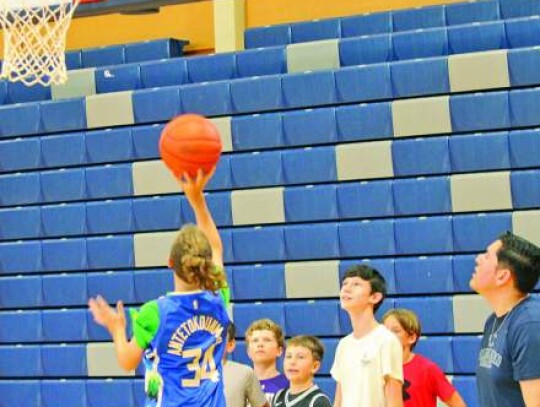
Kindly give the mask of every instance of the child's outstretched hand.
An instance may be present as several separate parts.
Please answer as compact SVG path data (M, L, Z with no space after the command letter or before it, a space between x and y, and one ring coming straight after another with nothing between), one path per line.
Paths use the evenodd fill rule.
M216 170L216 167L213 167L209 172L205 174L201 169L199 169L195 178L191 178L188 173L184 172L182 177L179 179L179 183L186 197L189 201L192 206L198 203L198 201L203 195L204 189Z
M95 322L105 327L112 335L115 331L120 330L125 331L126 325L126 321L123 303L120 301L117 302L116 309L110 307L103 297L97 296L95 299L91 298L88 303L91 312L94 318Z

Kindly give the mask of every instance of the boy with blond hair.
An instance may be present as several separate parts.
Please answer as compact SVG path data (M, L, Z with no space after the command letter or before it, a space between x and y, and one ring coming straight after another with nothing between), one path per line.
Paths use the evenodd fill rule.
M252 362L255 373L268 400L270 403L276 393L280 390L287 387L289 383L285 375L279 372L277 368L277 360L282 354L285 344L283 332L280 326L270 319L261 319L253 322L248 328L245 334L248 355Z
M467 407L460 395L447 379L442 371L434 362L423 356L412 352L421 336L421 326L417 316L414 312L406 309L392 309L383 316L383 324L398 337L403 349L403 363L405 384L403 392L404 407L437 407L437 397L450 407Z
M324 347L317 337L309 336L296 336L288 341L285 354L284 365L285 374L290 383L289 387L281 390L276 394L272 402L272 407L331 407L331 403L327 395L320 390L318 386L314 384L314 376L319 369L321 365L324 354Z

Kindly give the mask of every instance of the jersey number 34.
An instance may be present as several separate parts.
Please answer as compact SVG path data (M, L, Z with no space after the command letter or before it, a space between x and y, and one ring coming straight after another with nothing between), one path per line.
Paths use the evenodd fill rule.
M192 362L187 365L188 370L195 373L193 379L182 379L182 387L196 387L200 386L202 380L208 380L217 381L219 378L213 353L215 348L215 343L205 351L203 357L202 348L194 348L183 351L182 356L186 358L192 358Z

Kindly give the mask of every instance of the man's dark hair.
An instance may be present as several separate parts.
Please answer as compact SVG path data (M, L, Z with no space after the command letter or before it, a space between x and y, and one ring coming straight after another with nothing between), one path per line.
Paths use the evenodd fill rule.
M371 294L378 293L382 293L382 299L378 303L374 305L374 311L375 313L382 304L387 293L386 282L383 276L376 269L364 264L356 265L349 268L345 273L343 277L342 282L347 278L354 277L358 277L365 281L369 282L371 287Z
M227 327L227 341L230 341L235 339L236 335L236 328L235 324L231 321L230 321Z
M503 267L507 267L512 273L514 277L516 288L523 293L531 293L539 280L540 270L540 248L527 240L510 232L508 232L498 237L502 244L501 249L497 252L498 264Z

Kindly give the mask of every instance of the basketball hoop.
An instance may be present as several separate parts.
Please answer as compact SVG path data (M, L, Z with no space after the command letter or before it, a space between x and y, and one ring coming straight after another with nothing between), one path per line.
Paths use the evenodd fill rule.
M1 77L13 82L20 81L28 86L39 84L46 86L65 83L67 79L67 72L65 62L66 35L74 12L80 0L0 0L0 24L3 29L4 41L4 59L2 65Z

